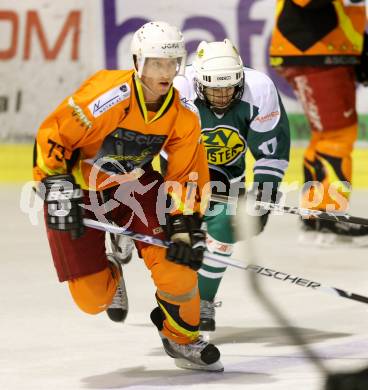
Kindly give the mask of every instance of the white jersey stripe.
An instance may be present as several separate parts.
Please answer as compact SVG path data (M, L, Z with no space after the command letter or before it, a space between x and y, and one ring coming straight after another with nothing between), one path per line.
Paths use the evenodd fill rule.
M278 172L269 170L261 169L254 169L254 175L259 174L264 174L274 176L276 176L282 179L284 175Z
M288 165L288 161L287 160L269 159L264 158L257 160L254 165L254 168L256 168L260 166L263 167L270 167L284 171L287 169Z
M224 271L223 273L211 273L202 269L199 269L198 272L201 275L207 278L214 279L220 279L224 275Z

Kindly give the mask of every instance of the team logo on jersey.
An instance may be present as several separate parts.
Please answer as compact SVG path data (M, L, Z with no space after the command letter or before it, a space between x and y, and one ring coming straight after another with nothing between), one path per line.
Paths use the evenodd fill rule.
M95 157L94 160L104 164L103 169L117 173L122 173L120 165L124 168L124 172L131 172L133 169L141 167L151 161L155 155L159 154L162 147L166 140L167 135L145 134L133 130L121 128L117 128L114 132L111 133L105 138L100 150ZM118 161L118 165L114 163Z
M202 131L202 137L207 153L207 158L209 163L215 165L224 165L232 163L242 155L246 149L246 142L242 135L240 135L238 129L227 126L220 126L213 129L206 129Z

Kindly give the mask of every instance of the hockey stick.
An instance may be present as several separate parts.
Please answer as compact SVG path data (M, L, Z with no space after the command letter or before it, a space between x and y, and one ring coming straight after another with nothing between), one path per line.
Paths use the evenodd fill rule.
M310 289L324 292L328 294L338 296L368 304L368 297L349 292L338 288L325 286L320 283L303 278L299 276L293 275L280 271L271 269L263 266L252 264L244 264L244 262L232 258L228 258L206 251L204 258L215 261L224 265L228 265L236 268L253 272L259 275L269 277L274 279ZM131 237L132 239L161 247L168 247L171 241L161 240L152 236L136 233L114 225L85 218L83 221L84 225L88 227L116 234L122 234Z
M318 210L307 209L298 207L284 206L278 204L270 203L266 202L256 201L254 206L259 206L266 210L297 215L302 216L300 217L328 220L338 222L357 224L368 226L368 219L359 217L352 216L348 214L344 213L336 213ZM211 195L211 200L215 202L226 204L235 204L239 200L234 197L229 197L222 195Z

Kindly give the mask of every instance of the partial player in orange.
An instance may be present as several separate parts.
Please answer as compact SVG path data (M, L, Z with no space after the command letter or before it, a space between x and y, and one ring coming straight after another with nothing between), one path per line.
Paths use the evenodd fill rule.
M164 22L152 22L144 25L134 34L131 46L134 64L133 70L103 70L91 77L75 92L64 100L54 112L42 123L36 138L34 158L34 179L40 181L39 192L44 196L48 238L54 262L60 282L67 281L72 297L80 309L91 315L106 311L113 321L124 321L127 309L124 305L122 268L115 258L106 256L104 232L83 227L83 213L87 217L102 220L106 219L136 232L172 240L172 244L166 249L144 244L136 244L139 254L143 258L157 288L156 294L157 306L151 313L151 319L158 329L166 352L179 367L218 371L223 370L218 349L213 345L202 340L198 332L200 303L197 282L197 271L202 263L205 246L205 234L200 228L202 219L200 206L202 189L209 180L207 160L200 136L199 119L191 108L181 102L172 86L173 78L184 70L186 54L182 35L178 29ZM164 178L152 168L151 161L163 147L169 155L170 166ZM187 210L186 186L195 178L198 191Z
M312 182L303 186L302 206L331 211L346 211L352 183L352 153L358 130L358 119L356 109L356 71L360 82L367 82L367 71L359 66L362 58L365 17L364 1L322 0L278 0L276 6L276 20L270 48L270 64L289 82L302 105L311 129L311 139L304 155L304 175L305 183ZM364 236L368 234L367 227L317 220L303 220L301 240L327 245L338 243L352 243L357 236Z

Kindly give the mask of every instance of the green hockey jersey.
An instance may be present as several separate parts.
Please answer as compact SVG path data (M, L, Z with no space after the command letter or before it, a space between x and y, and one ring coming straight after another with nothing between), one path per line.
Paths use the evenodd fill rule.
M276 88L271 79L263 73L250 68L244 68L245 86L243 95L241 100L234 104L223 115L219 115L210 110L196 95L193 82L194 76L194 70L192 66L187 66L185 76L177 76L174 81L174 87L179 90L183 104L189 105L193 102L199 112L201 123L203 141L206 148L212 181L220 175L227 178L229 184L244 180L245 174L245 157L248 147L255 159L254 170L254 182L260 183L271 182L277 185L282 179L289 162L290 140L290 135L288 119L281 100Z

